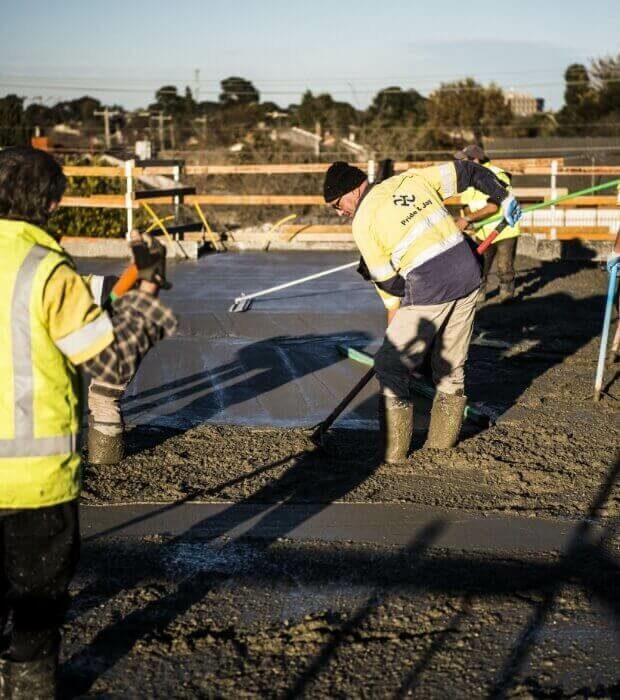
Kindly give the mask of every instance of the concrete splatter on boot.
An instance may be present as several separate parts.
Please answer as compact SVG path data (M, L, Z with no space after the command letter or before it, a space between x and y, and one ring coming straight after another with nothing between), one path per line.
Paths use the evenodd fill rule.
M113 465L119 463L122 459L124 455L124 434L122 426L114 426L102 425L93 421L91 415L89 422L87 445L88 453L88 461L92 464Z
M514 298L515 290L515 285L514 281L507 283L500 283L499 290L499 301L501 302L509 300Z
M89 425L87 442L88 460L91 464L113 465L118 463L124 456L124 426L120 409L119 401L125 389L124 385L113 385L92 381L89 387L88 398L89 414Z
M383 461L389 464L405 463L413 434L413 405L411 400L382 396L380 400L379 416L383 447Z
M448 394L441 392L437 392L432 407L430 424L427 438L424 447L435 449L449 449L455 446L458 440L463 421L463 414L466 403L466 397L461 395Z
M57 659L49 658L18 662L5 657L0 659L0 699L5 700L53 700L56 696Z

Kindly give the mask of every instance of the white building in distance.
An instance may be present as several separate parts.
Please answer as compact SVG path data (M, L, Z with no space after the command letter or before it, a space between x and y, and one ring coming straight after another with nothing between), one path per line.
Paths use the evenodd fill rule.
M527 116L544 110L544 100L527 93L520 93L509 89L505 94L506 101L508 102L514 115L519 116Z

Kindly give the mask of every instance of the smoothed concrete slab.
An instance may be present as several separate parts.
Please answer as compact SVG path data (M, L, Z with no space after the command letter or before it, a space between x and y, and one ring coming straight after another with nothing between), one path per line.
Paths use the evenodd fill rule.
M83 505L81 519L85 541L109 536L140 537L157 534L176 537L188 536L202 540L253 538L265 540L282 539L369 543L390 546L405 546L432 525L438 534L431 548L465 551L546 553L564 550L575 536L580 523L572 521L504 516L482 516L478 513L432 508L411 504L332 503L328 504L183 503L179 504L145 504L95 507ZM600 528L591 527L590 536L595 537Z

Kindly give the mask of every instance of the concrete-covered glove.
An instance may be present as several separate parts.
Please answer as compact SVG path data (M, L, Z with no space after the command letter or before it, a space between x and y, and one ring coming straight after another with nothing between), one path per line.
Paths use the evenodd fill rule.
M612 274L615 270L618 274L620 271L620 253L616 252L611 252L608 256L606 262L606 266L609 273Z
M501 211L504 218L510 227L514 226L522 216L522 211L519 203L514 196L510 195L501 202Z
M133 231L130 244L135 263L138 269L138 279L156 283L160 287L164 289L168 289L172 286L166 279L165 271L166 267L166 249L161 243L151 236L147 234L137 234Z

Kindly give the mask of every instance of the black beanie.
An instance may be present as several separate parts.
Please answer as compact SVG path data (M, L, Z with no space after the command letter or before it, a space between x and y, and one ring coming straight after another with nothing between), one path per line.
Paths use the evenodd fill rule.
M326 173L323 192L325 201L330 202L336 200L355 189L367 179L366 175L362 170L343 161L335 161L329 168Z

